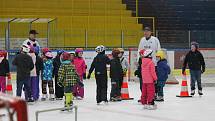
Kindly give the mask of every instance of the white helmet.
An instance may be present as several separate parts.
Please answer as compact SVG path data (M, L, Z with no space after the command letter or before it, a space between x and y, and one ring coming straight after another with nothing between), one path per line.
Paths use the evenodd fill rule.
M152 57L153 50L149 49L146 49L144 52L144 57Z
M101 52L105 51L105 47L102 45L100 45L96 47L95 50L97 53L101 53Z
M30 52L30 48L29 45L25 44L23 44L22 47L22 51L26 53L29 53Z

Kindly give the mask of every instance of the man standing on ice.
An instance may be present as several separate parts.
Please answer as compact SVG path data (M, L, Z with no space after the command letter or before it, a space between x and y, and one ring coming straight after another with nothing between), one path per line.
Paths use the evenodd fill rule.
M144 30L144 36L145 37L141 38L138 49L138 54L139 52L139 51L145 49L143 50L149 49L153 50L152 57L153 61L155 65L156 66L157 66L156 57L156 52L159 50L161 50L160 42L157 37L152 36L151 28L147 27L145 27Z

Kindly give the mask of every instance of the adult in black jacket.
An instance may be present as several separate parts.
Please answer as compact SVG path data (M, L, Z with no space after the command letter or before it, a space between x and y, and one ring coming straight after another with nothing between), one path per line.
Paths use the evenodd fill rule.
M91 74L94 70L95 68L95 75L97 87L97 97L96 95L97 104L100 104L102 101L106 103L108 102L107 99L107 84L108 86L107 81L108 83L107 74L107 64L110 64L110 60L105 54L105 47L101 45L96 48L96 52L98 53L96 57L94 58L90 68L89 70L89 74L88 74L87 78L90 79Z
M123 78L123 70L121 65L120 60L118 56L120 52L118 49L114 49L112 53L113 57L112 61L111 59L110 68L110 72L111 84L112 88L111 89L111 93L110 95L111 99L109 100L114 101L121 101L121 89Z
M192 42L191 45L191 51L189 51L185 58L183 66L182 73L184 74L186 69L187 63L190 70L191 80L191 95L194 95L195 93L195 83L197 80L198 90L199 95L203 95L202 91L201 80L201 74L205 72L205 63L203 55L199 52L198 47L198 43L194 42Z
M16 95L21 97L21 93L24 85L27 96L26 97L28 98L27 101L33 101L31 94L31 90L29 86L30 72L34 67L34 64L32 58L28 55L26 54L30 51L30 47L29 49L28 45L23 45L21 53L16 56L12 63L14 65L18 68L16 68L17 70L17 90Z
M57 100L62 100L64 95L64 88L59 86L57 83L58 81L58 71L60 67L61 63L60 56L61 58L61 55L64 51L61 50L57 52L57 55L54 59L53 64L54 68L53 73L55 77L55 96Z

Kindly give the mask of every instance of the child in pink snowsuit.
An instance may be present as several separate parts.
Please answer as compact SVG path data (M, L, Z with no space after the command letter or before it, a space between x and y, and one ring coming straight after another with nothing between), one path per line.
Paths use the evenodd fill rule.
M83 82L83 79L86 79L86 66L85 61L82 56L83 54L83 49L81 48L77 48L75 51L75 57L73 61L73 63L75 66L77 73L79 76L81 82ZM74 96L78 99L83 99L84 97L84 87L81 87L81 86L77 84L77 85L73 87L73 92Z
M142 87L142 91L141 102L144 106L144 108L153 109L157 108L156 107L155 102L154 104L154 99L155 89L154 84L157 79L157 76L155 70L155 65L152 60L152 56L151 55L153 51L151 50L146 50L144 53L142 60L141 70L143 83Z

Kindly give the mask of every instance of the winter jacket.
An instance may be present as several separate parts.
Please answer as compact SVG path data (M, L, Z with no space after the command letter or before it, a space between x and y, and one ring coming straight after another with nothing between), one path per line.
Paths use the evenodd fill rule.
M23 43L23 45L27 45L25 44L36 47L37 46L39 46L40 48L40 46L37 40L33 41L29 39L25 40Z
M0 76L7 76L8 73L9 75L9 64L8 60L3 57L4 59L3 58L1 62L0 63Z
M187 63L189 68L191 70L202 70L204 73L205 69L205 63L203 55L202 55L198 50L194 52L190 51L188 53L185 58L183 66L183 71L186 69Z
M30 77L30 71L34 68L34 64L32 59L29 55L22 53L21 53L17 55L13 61L12 64L16 66L17 68L17 81L25 80Z
M168 77L168 74L170 74L170 68L168 64L167 65L167 60L165 59L158 61L157 66L157 73L158 81L166 81Z
M122 80L123 78L123 70L121 65L120 60L119 58L113 58L110 63L110 78L114 80Z
M58 71L61 65L60 55L57 55L54 59L53 63L54 67L53 73L56 77L58 75Z
M74 62L73 62L75 66L76 71L82 80L84 74L86 74L86 67L85 60L84 59L79 57L75 57L74 60Z
M39 76L41 71L43 70L43 62L42 58L37 55L36 56L36 64L35 62L37 76Z
M71 63L64 64L65 63L61 64L61 65L58 72L58 82L60 85L67 86L72 86L76 85L79 80L79 77L77 73L76 72L74 65L69 64Z
M155 70L155 65L152 60L153 59L147 58L143 58L142 61L142 66L141 64L142 72L141 70L143 83L153 83L157 80L157 76Z
M149 49L153 50L153 51L152 55L154 64L157 65L156 57L156 53L158 50L162 50L161 49L160 43L157 37L151 36L147 41L146 37L141 38L141 40L139 44L138 51L138 52L143 49ZM139 58L139 53L138 56Z
M98 53L100 54L96 54L98 55L94 58L90 68L89 71L90 75L92 73L95 68L95 74L98 75L103 74L107 74L107 64L110 64L110 59L104 54Z
M53 60L51 59L46 59L48 60L44 60L43 64L42 79L42 80L51 81L53 76L53 68L54 70L53 64Z

